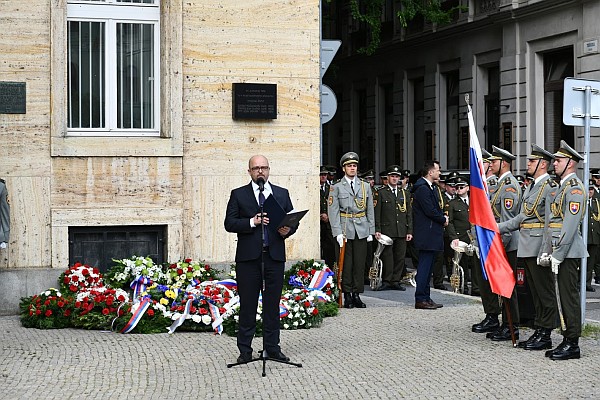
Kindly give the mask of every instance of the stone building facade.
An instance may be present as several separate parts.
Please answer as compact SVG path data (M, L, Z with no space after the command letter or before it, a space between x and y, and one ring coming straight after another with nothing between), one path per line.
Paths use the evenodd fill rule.
M18 299L56 285L56 277L76 259L92 264L120 257L151 254L166 262L189 258L228 266L234 258L236 236L223 230L225 207L231 189L249 182L247 160L256 153L267 155L271 164L271 181L289 188L295 208L314 210L305 217L297 234L288 241L288 260L318 258L318 189L316 183L320 164L319 67L320 22L318 0L248 0L244 1L182 0L35 0L0 2L0 84L26 84L26 113L0 113L0 177L6 180L11 208L11 234L7 249L0 250L0 313L14 312ZM232 118L232 83L261 83L276 87L276 119Z

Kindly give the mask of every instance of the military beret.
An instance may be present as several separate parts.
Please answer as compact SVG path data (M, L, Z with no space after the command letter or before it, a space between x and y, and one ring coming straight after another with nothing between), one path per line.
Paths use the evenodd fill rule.
M569 158L577 162L583 160L583 156L576 151L563 140L561 140L560 143L558 151L554 154L555 159L556 158Z
M358 164L359 162L359 157L357 153L353 152L347 152L341 157L340 162L340 166L344 166L348 164L354 163Z
M490 158L490 160L503 160L507 162L510 162L516 159L516 156L504 149L499 148L495 146L492 146L492 154Z
M397 165L390 165L387 170L387 174L388 176L393 174L394 175L402 176L402 172L401 168Z
M543 159L548 161L552 161L554 159L554 155L546 150L535 144L531 144L531 151L530 155L527 156L528 159Z

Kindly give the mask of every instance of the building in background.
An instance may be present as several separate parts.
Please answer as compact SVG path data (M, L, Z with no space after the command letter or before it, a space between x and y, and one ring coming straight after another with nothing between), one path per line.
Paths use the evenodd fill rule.
M515 173L524 173L529 145L534 142L554 151L562 138L582 151L584 129L565 126L562 121L563 81L565 77L600 80L600 24L600 2L585 0L442 0L444 10L463 5L463 10L452 13L452 22L442 25L428 24L420 15L403 28L395 14L401 8L400 0L386 0L382 14L381 45L373 55L361 55L357 51L369 43L370 33L366 24L356 22L346 1L332 0L324 9L323 38L342 39L342 47L325 77L325 83L332 87L338 98L338 113L323 129L323 157L325 163L332 163L350 148L361 153L361 167L382 171L387 165L398 164L415 172L426 159L439 159L443 169L466 169L468 165L468 127L464 95L469 93L480 142L487 149L494 145L507 149L519 157L514 164ZM600 149L597 129L592 129L591 166L600 167L593 157ZM368 2L358 1L363 10Z
M11 208L11 236L7 249L0 250L0 313L14 312L19 298L55 286L58 275L77 260L106 269L113 258L151 255L157 263L188 258L229 265L234 258L236 237L223 229L225 206L231 189L248 182L248 159L257 152L267 156L272 166L271 180L289 189L295 207L313 210L302 222L297 234L288 242L288 260L319 258L319 215L317 178L320 163L319 68L319 0L259 1L104 0L33 0L25 2L11 1L0 3L0 126L1 140L0 177L6 180ZM248 88L239 102L240 110L256 114L253 118L233 118L233 83L263 83L276 92L263 95ZM16 96L5 96L10 89Z

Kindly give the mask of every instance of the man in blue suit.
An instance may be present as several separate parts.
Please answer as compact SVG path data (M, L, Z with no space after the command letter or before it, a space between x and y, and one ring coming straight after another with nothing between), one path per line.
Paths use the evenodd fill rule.
M436 255L444 250L444 244L443 239L444 227L448 225L448 218L443 211L443 199L439 198L438 191L434 187L440 176L440 164L436 161L426 161L422 171L422 176L413 187L413 237L414 245L418 252L418 262L416 278L415 303L415 309L433 309L442 308L441 304L434 303L430 296L430 288L429 284Z
M281 351L279 344L280 340L279 307L283 284L284 265L286 258L284 240L295 232L296 228L284 226L279 228L269 226L269 217L265 214L261 217L261 204L271 195L286 213L294 209L287 190L272 184L268 181L270 169L268 159L260 154L250 158L248 172L251 178L251 182L232 191L228 202L224 224L226 231L237 234L238 241L235 259L236 263L236 277L240 299L239 330L237 338L237 345L240 352L237 362L248 362L252 360L252 341L256 328L256 313L259 295L262 288L262 311L264 348L269 358L285 361L290 361ZM261 265L264 260L264 276L263 278ZM263 289L263 279L265 284Z

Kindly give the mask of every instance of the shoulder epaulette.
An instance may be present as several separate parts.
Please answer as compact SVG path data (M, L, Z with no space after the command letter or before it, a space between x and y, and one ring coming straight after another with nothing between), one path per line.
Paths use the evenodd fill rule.
M548 185L553 188L554 188L558 187L558 185L553 179L549 179L548 181Z
M337 180L332 181L330 186L332 187L341 181L341 179L337 179Z
M510 175L509 177L506 177L504 183L505 184L510 184L512 183Z
M4 179L0 178L0 182L5 183L6 181Z
M571 187L575 187L579 186L578 180L576 178L572 178L569 183L570 183Z

